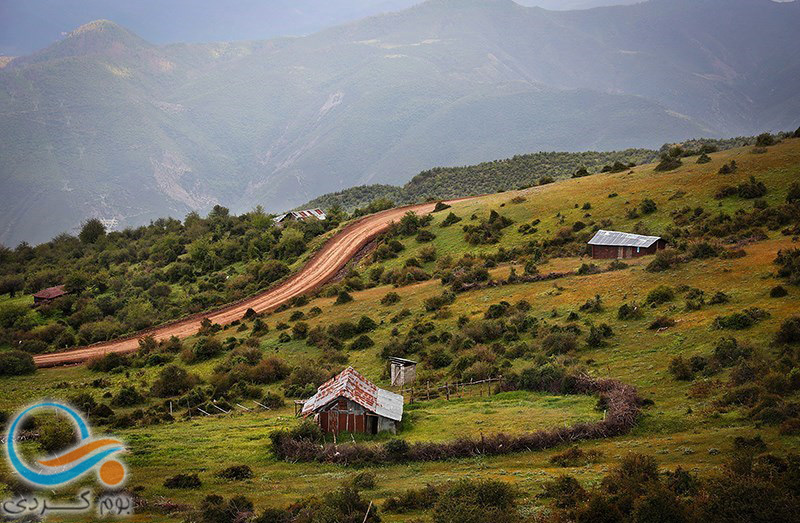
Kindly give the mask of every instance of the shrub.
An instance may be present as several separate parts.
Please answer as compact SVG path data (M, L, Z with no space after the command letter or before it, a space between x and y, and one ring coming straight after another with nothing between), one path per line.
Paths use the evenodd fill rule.
M217 477L229 480L239 481L252 478L253 474L252 469L247 465L235 465L226 468L217 473Z
M601 271L600 267L592 263L589 264L583 263L576 273L579 275L587 275L600 273Z
M376 476L374 472L370 471L364 471L356 474L348 480L348 484L357 490L367 490L374 489L376 485Z
M651 330L659 330L669 328L675 325L676 323L674 319L664 316L660 316L651 323L648 328Z
M17 350L12 350L8 351L0 351L0 376L15 376L31 374L36 371L36 366L31 355L25 352Z
M727 338L721 338L717 343L712 354L714 358L721 366L726 367L734 365L741 359L749 359L753 353L753 349L749 346L740 344L735 338L729 337Z
M123 385L117 394L111 399L111 405L119 407L127 407L136 405L144 402L144 398L132 385Z
M713 325L715 329L743 330L751 327L760 321L768 317L769 313L758 308L751 308L743 311L730 314L726 316L719 316L714 320Z
M557 508L566 509L573 508L588 498L587 492L573 476L560 476L553 481L546 481L543 485L542 497L550 498L554 499L554 503Z
M562 467L573 467L582 466L592 462L598 457L598 451L590 451L586 452L582 450L577 446L572 446L564 451L553 455L550 459L550 463Z
M659 163L655 168L655 171L660 172L668 171L673 170L679 168L682 164L681 159L667 155L662 155L661 159Z
M680 262L680 257L678 252L674 249L664 249L656 253L653 260L647 265L646 270L650 272L661 272L672 268Z
M755 177L751 176L748 182L745 182L737 186L737 193L740 197L750 199L764 197L767 193L767 189L764 183L756 180Z
M388 498L382 507L386 512L403 513L416 510L426 510L432 508L435 504L441 492L429 484L421 489L410 489L403 492L398 496Z
M431 351L428 355L428 362L433 369L440 369L448 366L452 363L453 359L451 355L444 350L440 348Z
M669 367L669 371L676 380L685 381L691 381L694 377L692 370L688 362L681 356L677 356L671 360Z
M196 383L197 379L189 374L186 370L175 365L168 365L162 369L158 377L153 384L151 388L151 393L157 397L167 397L179 395L191 389Z
M698 158L697 160L697 164L703 164L711 162L711 158L706 153L702 153Z
M709 303L711 305L728 303L730 301L730 297L725 293L721 291L718 291L710 298Z
M439 498L433 509L433 518L436 523L484 523L490 521L494 523L511 523L519 520L516 505L517 493L511 485L496 480L461 480L448 486Z
M441 227L446 227L459 222L463 219L456 215L452 212L450 212L445 219L441 222Z
M338 294L336 299L334 303L336 305L341 305L350 302L354 301L353 300L352 296L347 292L343 290L338 293Z
M484 319L498 319L504 316L510 308L511 306L508 302L502 301L501 303L495 304L490 305L488 309L484 314Z
M87 364L87 368L94 371L107 372L117 369L130 366L130 360L125 356L118 353L111 352L99 357L90 359Z
M617 317L621 320L632 320L641 319L643 316L643 314L640 307L635 303L629 304L625 303L619 307Z
M194 357L194 361L204 361L220 355L223 351L223 346L221 341L215 338L209 337L200 337L192 349L192 353Z
M201 487L202 483L197 474L179 474L166 479L163 484L165 488L174 489L193 489Z
M776 141L775 137L771 134L766 132L761 134L756 137L756 141L755 143L756 147L766 147L770 146L775 145Z
M775 337L775 342L781 344L796 344L800 343L800 317L796 316L787 319L782 323Z
M657 211L657 205L653 200L648 198L642 201L640 205L640 210L644 215L651 214Z
M433 233L427 230L420 230L416 236L416 241L422 243L429 242L435 239L437 237Z
M370 337L366 335L361 335L352 342L351 346L351 350L363 350L371 347L375 345L374 341Z
M48 454L54 454L74 445L77 441L77 437L73 425L65 420L60 419L49 419L45 422L37 423L37 430L39 434L39 444L44 451Z
M652 305L659 305L673 300L675 296L672 288L667 286L662 285L650 291L645 301L645 303Z
M567 332L556 332L548 335L542 340L542 348L548 355L565 354L577 350L577 339L575 335Z
M270 409L277 409L281 408L285 406L285 402L283 398L279 395L273 392L268 392L261 402L264 406Z
M770 297L775 298L779 298L784 297L788 295L788 291L783 287L779 285L774 287L770 290Z
M389 460L395 462L403 462L408 454L410 446L404 439L392 439L383 444L383 448Z
M729 163L725 164L719 169L718 174L726 175L731 174L737 171L738 166L735 160L731 160Z
M591 325L589 335L587 338L587 345L594 348L603 347L606 345L606 339L613 336L613 332L611 328L608 324L603 323L599 326Z
M424 303L426 311L432 312L440 309L448 305L452 304L455 300L455 293L448 291L444 291L441 295L437 296L433 296L426 299Z
M789 187L786 198L786 203L792 204L800 202L800 183L794 182Z
M303 322L297 322L292 328L292 336L296 339L305 339L307 336L309 331L309 327L307 323Z
M596 313L603 312L604 309L600 295L595 295L595 297L588 300L580 306L579 310L583 312Z
M774 263L779 266L777 275L782 278L786 278L791 284L800 285L800 249L790 249L788 250L780 250L778 253Z

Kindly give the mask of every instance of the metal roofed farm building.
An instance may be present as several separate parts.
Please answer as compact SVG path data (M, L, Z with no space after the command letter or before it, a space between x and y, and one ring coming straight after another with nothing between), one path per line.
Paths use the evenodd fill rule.
M321 385L315 394L304 403L301 413L302 417L313 416L324 432L337 434L343 432L374 434L385 431L396 433L398 422L402 420L404 402L403 396L379 388L350 366L338 375Z
M274 222L280 224L289 221L305 221L313 219L321 220L325 220L326 216L325 212L319 208L312 209L293 211L277 216L274 220Z
M599 230L589 242L592 259L632 258L654 254L659 250L666 248L666 241L656 236L647 236L623 232Z
M60 285L41 290L33 295L34 304L39 304L44 302L48 302L67 294L67 292L64 285Z

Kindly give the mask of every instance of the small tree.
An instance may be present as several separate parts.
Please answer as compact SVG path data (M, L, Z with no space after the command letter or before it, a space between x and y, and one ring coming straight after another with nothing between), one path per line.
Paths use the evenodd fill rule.
M87 244L92 244L102 237L106 234L106 228L99 219L93 218L83 223L79 236L80 242Z
M772 134L768 133L763 133L758 135L756 139L756 147L766 147L774 145L776 142L775 138Z
M9 294L10 298L14 298L17 292L24 290L24 280L21 276L11 275L0 279L0 294Z

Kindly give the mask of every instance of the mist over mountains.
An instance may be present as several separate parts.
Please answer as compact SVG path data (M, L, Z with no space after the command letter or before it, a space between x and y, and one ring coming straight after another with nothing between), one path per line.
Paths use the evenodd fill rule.
M421 170L439 165L460 165L541 150L601 150L648 147L699 136L719 137L798 127L800 62L795 43L800 14L798 3L775 3L770 0L653 0L646 3L578 11L549 11L502 0L431 0L405 10L326 29L306 37L230 43L154 45L111 21L87 23L44 50L9 61L0 71L0 240L11 246L20 241L41 242L91 216L116 221L118 227L140 224L164 215L181 217L194 208L202 212L218 202L239 212L259 204L272 211L285 210L324 193L366 183L403 183Z

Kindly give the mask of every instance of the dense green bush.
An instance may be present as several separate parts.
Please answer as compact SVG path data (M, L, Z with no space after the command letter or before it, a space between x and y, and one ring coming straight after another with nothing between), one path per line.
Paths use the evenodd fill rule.
M31 374L36 371L36 366L31 355L25 352L17 350L0 351L0 376L15 376Z
M779 330L776 334L775 338L775 342L781 344L796 344L800 343L800 317L795 316L790 318L789 318L782 323Z
M202 487L202 483L197 474L179 474L166 479L163 484L165 488L174 489L194 489Z
M516 505L517 491L509 484L494 480L461 480L449 485L442 493L433 508L433 519L435 523L514 523L520 520Z
M347 292L343 290L338 293L338 294L336 299L334 303L336 305L341 305L350 302L354 301L353 300L352 296Z
M191 375L184 369L175 365L168 365L162 369L157 378L152 385L151 390L152 395L158 397L167 397L179 395L189 390L199 381L196 377Z
M252 478L253 474L252 469L247 465L234 465L224 469L217 473L218 477L229 480L239 481Z
M38 423L36 428L39 435L38 442L43 451L48 454L54 454L64 450L76 444L78 440L74 426L69 422L63 419L58 418L56 419L49 419Z
M144 398L132 385L123 385L111 401L111 405L118 407L128 407L140 404L144 402Z
M631 304L625 303L620 306L618 310L617 318L621 320L634 320L643 318L643 313L640 307L635 303L635 302Z
M740 330L749 328L766 318L769 317L769 313L757 307L753 307L740 312L736 312L729 315L716 317L713 323L714 328L719 329Z
M655 305L659 305L673 300L675 296L674 291L671 287L662 285L650 291L645 300L645 304Z

